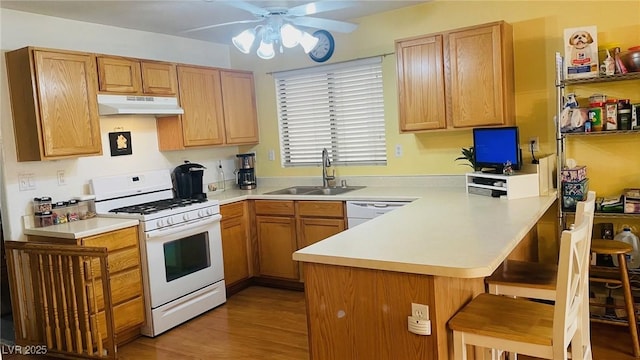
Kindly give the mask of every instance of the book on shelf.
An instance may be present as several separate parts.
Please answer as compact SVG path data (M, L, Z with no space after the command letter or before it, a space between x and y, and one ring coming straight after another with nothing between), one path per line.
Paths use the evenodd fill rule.
M624 204L623 195L608 197L600 197L596 199L596 207L598 211L609 213L622 213L624 209Z
M640 188L628 188L624 190L623 197L624 209L624 213L640 214Z

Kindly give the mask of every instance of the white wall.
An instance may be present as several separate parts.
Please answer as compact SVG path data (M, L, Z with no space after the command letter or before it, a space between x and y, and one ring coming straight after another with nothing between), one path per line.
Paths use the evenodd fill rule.
M4 55L5 52L27 46L34 46L118 55L149 59L230 68L229 46L158 34L68 20L4 9L0 9L0 48L2 55L0 70L0 196L5 240L23 240L21 217L32 212L31 202L34 197L47 195L53 197L54 201L66 200L74 196L89 193L88 180L98 176L122 174L143 170L162 169L172 169L186 159L206 166L209 170L205 172L205 183L215 181L217 161L222 159L227 180L233 178L235 154L239 152L237 147L167 152L160 153L157 149L156 124L154 116L135 116L101 117L103 155L76 159L36 162L17 162ZM117 128L131 132L133 155L110 157L108 133ZM19 191L18 174L35 174L36 191ZM58 186L56 174L58 170L65 170L66 185Z

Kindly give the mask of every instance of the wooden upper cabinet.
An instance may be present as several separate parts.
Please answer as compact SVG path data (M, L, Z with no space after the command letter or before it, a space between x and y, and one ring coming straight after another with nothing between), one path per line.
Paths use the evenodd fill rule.
M443 40L441 34L396 42L400 128L401 132L420 130L441 129L446 128L445 111L444 63L443 56Z
M14 125L18 161L37 161L93 155L100 155L102 151L97 100L98 83L95 56L92 54L27 47L6 53L7 71Z
M141 61L140 65L141 65L143 93L161 96L176 95L178 87L177 84L176 65L171 63L156 62L148 61Z
M221 72L221 81L223 101L225 131L226 141L227 144L247 144L258 143L258 132L254 81L253 74L248 72L230 71L225 70Z
M121 57L109 56L98 56L97 60L99 79L99 91L104 92L143 95L174 96L177 94L177 84L176 65L172 63L158 62Z
M222 103L222 96L220 84L220 71L216 69L182 66L178 66L179 89L181 104L184 110L182 117L182 132L185 147L209 145L220 145L224 143L224 125Z
M252 73L243 71L224 70L204 67L177 65L178 83L181 106L184 110L184 115L180 116L157 118L158 141L160 150L178 150L194 147L225 145L254 144L258 142L258 131L254 82Z
M511 25L505 22L497 22L413 38L396 41L400 132L409 132L442 129L469 128L483 126L494 126L511 125L515 123L514 102L513 42Z
M503 22L489 25L476 27L449 33L449 49L451 80L450 86L452 104L451 113L453 127L470 127L494 125L506 125L514 123L513 46L511 25Z

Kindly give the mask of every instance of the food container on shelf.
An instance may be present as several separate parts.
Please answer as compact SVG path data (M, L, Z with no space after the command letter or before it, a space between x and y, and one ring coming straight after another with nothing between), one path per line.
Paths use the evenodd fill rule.
M41 213L47 211L51 211L52 209L52 201L51 197L35 197L33 201L34 209L34 213Z
M67 214L68 212L68 203L64 201L60 201L53 204L52 209L52 220L53 224L63 224L68 222Z
M74 199L68 201L67 212L67 217L68 221L76 221L80 220L79 214L79 210L78 201Z
M636 72L640 71L640 46L636 46L628 49L628 51L621 54L620 59L626 68L628 72Z
M596 102L594 103L590 103L590 107L588 111L588 119L591 123L591 129L594 131L602 131L604 123L603 122L603 116L605 112L605 102Z
M34 215L34 226L37 227L43 227L53 225L53 221L52 212L50 211L45 211L41 212L35 212Z
M78 213L79 220L83 220L95 217L96 216L95 207L95 195L85 195L81 196L77 196L72 199L77 201Z

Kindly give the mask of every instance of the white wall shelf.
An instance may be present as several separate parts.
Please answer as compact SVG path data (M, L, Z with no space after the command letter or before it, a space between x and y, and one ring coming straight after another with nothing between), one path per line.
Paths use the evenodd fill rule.
M529 197L539 196L539 182L537 173L523 173L511 175L506 175L475 172L466 174L466 189L467 193L471 193L486 192L487 196L493 194L510 200L515 199Z

